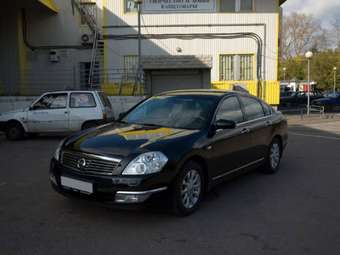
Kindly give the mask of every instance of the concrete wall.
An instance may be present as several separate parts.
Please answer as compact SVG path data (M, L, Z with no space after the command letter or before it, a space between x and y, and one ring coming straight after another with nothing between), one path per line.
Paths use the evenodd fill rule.
M44 7L36 1L36 4L28 4L23 1L17 1L17 4L6 4L2 7L0 19L0 94L3 92L10 95L27 94L39 94L45 91L52 90L60 90L68 88L79 88L80 80L80 62L90 62L92 50L82 48L81 34L92 34L87 25L81 24L81 18L79 13L76 8L72 8L71 0L54 0L59 8L59 12L55 13ZM55 50L59 56L59 62L51 62L49 58L51 50ZM22 11L24 8L26 15L26 39L23 32ZM28 46L38 47L33 50Z
M19 109L23 109L29 107L33 101L37 99L39 97L0 97L0 113L11 111ZM144 99L144 97L122 97L124 96L120 97L116 96L118 97L109 97L110 102L111 102L114 113L116 118L118 117L120 113L125 112L138 103Z

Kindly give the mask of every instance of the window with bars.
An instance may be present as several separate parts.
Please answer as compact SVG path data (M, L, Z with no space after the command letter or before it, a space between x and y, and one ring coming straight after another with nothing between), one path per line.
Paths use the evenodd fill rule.
M138 7L136 3L135 4L135 0L124 0L124 5L126 6L124 6L126 14L127 13L132 12L136 12L138 11Z
M234 55L221 55L220 58L220 80L233 80L235 79L234 74Z
M254 1L256 0L220 0L220 12L250 12L254 11Z
M219 79L222 81L234 81L232 80L240 81L244 81L253 80L254 78L254 55L250 54L234 55L229 54L227 55L220 55L219 64L220 64L220 68Z
M124 66L125 80L131 80L135 79L135 77L138 67L138 56L136 55L127 55L129 56L124 56Z
M253 80L253 55L240 55L240 79L238 79L244 81L247 80Z

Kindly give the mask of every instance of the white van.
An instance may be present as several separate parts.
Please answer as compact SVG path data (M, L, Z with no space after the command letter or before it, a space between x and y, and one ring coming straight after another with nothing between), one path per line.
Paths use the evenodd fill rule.
M60 91L56 92L49 92L44 94L31 104L28 108L0 114L0 130L5 132L8 140L18 140L23 138L27 134L51 133L62 132L72 132L97 126L114 120L114 117L111 104L108 98L103 92L97 91Z

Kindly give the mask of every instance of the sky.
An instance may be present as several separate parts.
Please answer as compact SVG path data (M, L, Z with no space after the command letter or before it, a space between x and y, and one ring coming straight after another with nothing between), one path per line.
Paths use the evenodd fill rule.
M320 19L323 23L328 24L326 23L332 22L336 19L340 19L340 0L288 0L283 6L284 14L288 14L291 12L300 12L309 14L313 14L316 18Z

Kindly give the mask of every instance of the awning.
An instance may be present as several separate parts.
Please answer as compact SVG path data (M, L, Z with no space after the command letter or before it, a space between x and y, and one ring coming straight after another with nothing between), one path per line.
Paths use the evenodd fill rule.
M48 8L52 11L56 13L60 10L59 9L55 2L53 1L55 0L38 0L38 2L39 2L44 5L44 6Z

